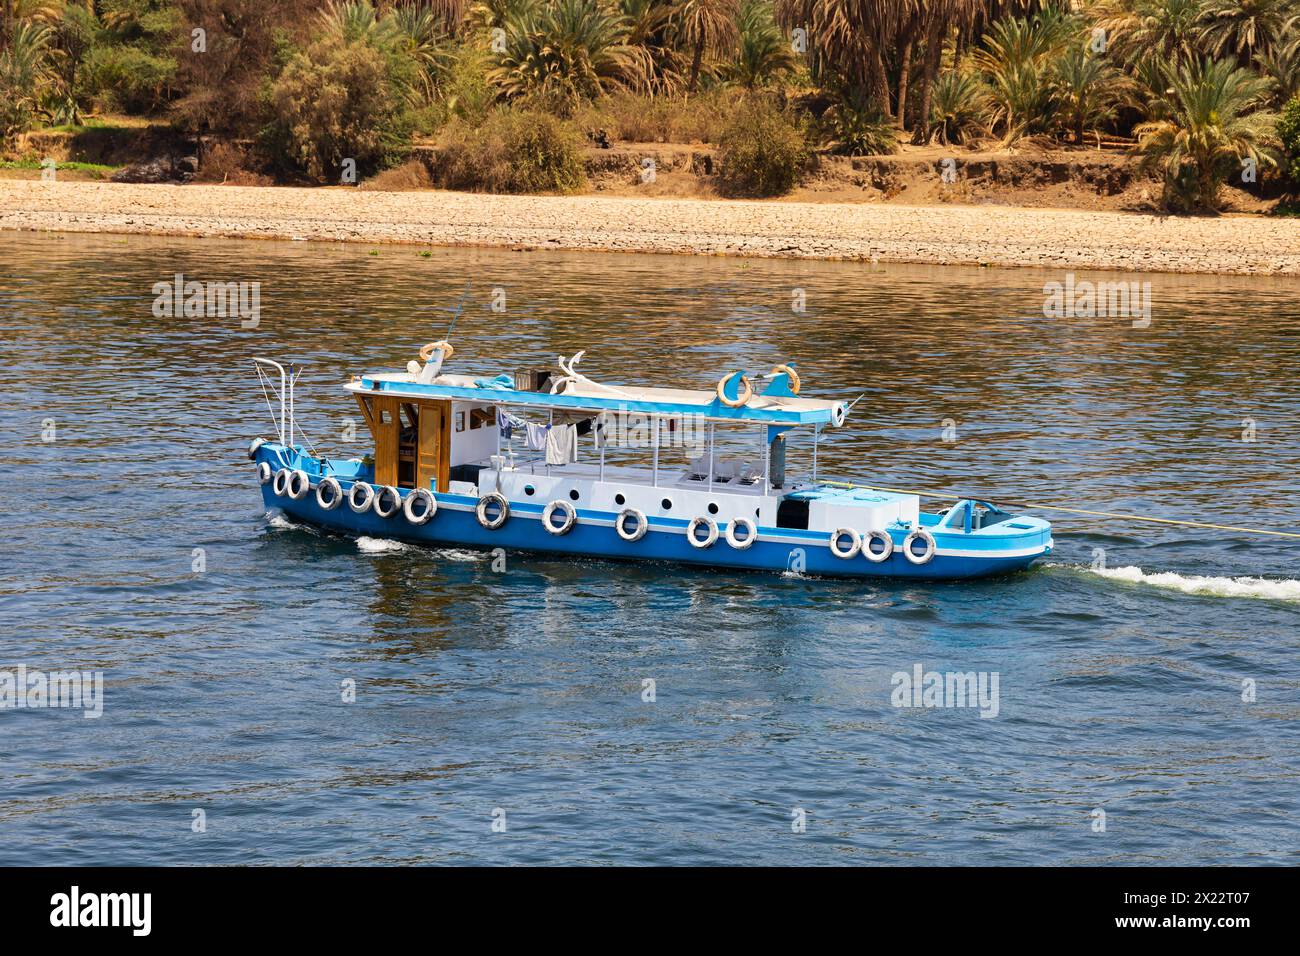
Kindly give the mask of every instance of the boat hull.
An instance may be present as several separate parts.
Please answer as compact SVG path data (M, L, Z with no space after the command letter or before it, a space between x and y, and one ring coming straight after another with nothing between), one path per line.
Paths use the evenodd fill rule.
M837 557L830 549L826 533L759 527L758 539L746 549L731 547L722 533L709 548L696 548L686 539L686 520L653 518L645 535L637 541L626 541L615 532L613 514L579 510L577 523L564 535L551 534L542 524L542 505L512 503L509 519L495 531L480 525L475 512L476 498L438 493L438 510L431 520L419 526L407 520L400 509L387 519L371 511L355 512L344 501L329 511L319 506L313 493L297 500L275 494L270 483L262 487L266 507L278 509L294 520L346 535L394 539L423 545L523 551L579 557L673 563L731 569L775 572L792 571L818 576L929 579L967 579L1020 571L1051 550L1050 539L1013 548L957 549L941 545L927 564L914 564L901 553L902 534L898 534L893 555L876 563L859 554L847 559Z

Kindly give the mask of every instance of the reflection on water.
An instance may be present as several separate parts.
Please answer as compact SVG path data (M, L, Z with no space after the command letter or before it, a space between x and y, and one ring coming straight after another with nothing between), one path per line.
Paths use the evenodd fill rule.
M1053 565L1008 579L948 585L875 584L512 557L504 575L474 553L361 544L266 519L243 449L272 428L249 359L255 354L305 363L298 417L322 453L352 456L366 447L342 441L354 409L338 385L359 371L402 367L422 343L442 336L467 279L472 295L454 330L456 372L495 373L588 349L582 370L606 381L709 387L726 371L797 361L808 395L859 400L847 427L824 432L819 468L886 484L1300 531L1296 489L1300 284L1293 280L1151 275L1152 321L1043 318L1043 285L1062 273L700 258L524 253L274 243L0 234L0 353L10 380L0 407L9 508L0 606L11 631L6 666L103 668L105 717L0 709L0 818L7 831L49 847L52 862L124 862L1212 862L1286 859L1294 809L1297 609L1291 594L1300 542L1057 515ZM891 674L913 667L1001 673L1001 716L890 707ZM261 325L244 330L237 319L154 318L152 286L179 273L196 280L261 282ZM1089 813L1100 806L1119 824L1094 834ZM1214 582L1265 578L1246 596ZM791 808L808 810L808 833L790 833ZM493 808L508 810L509 834L490 833ZM207 808L208 833L188 829L194 807ZM1126 572L1100 575L1079 570L1101 560ZM355 680L357 702L341 703L340 683ZM491 311L492 289L505 290L506 312ZM1257 701L1242 702L1242 680L1256 681Z

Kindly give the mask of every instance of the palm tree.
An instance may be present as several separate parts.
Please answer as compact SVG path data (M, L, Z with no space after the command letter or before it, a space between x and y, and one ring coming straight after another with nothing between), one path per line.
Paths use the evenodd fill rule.
M1141 124L1134 131L1140 139L1136 150L1142 157L1143 168L1160 167L1164 174L1166 204L1185 209L1217 209L1219 187L1249 158L1262 168L1278 165L1273 148L1275 114L1262 110L1250 112L1267 98L1270 82L1230 60L1222 61L1205 58L1166 69L1168 118Z
M968 137L986 132L987 92L980 78L972 72L954 69L942 73L933 86L932 112L931 120L939 141L945 145L964 142Z
M6 141L27 129L37 108L42 86L48 77L47 57L51 35L50 28L34 21L18 21L11 28L8 42L0 52L0 140Z
M1198 21L1203 0L1103 0L1097 25L1104 30L1108 39L1108 49L1130 64L1152 57L1167 62L1175 59L1191 59L1198 55L1200 36Z
M924 44L920 93L920 124L914 132L913 142L920 144L928 143L931 137L931 125L933 109L933 87L939 76L944 42L951 29L955 28L960 33L973 28L975 23L988 14L989 0L920 0L919 29L923 30Z
M606 12L597 0L557 0L508 16L504 23L506 51L498 57L498 65L488 76L510 98L535 96L564 113L583 100L597 97L612 89L625 88L635 83L637 64L634 52L627 45L627 21L621 16Z
M983 47L974 54L973 61L987 75L990 85L991 125L1002 127L1005 142L1009 143L1027 133L1046 131L1058 105L1055 86L1049 72L1050 66L1074 38L1077 21L1053 8L1049 8L1031 17L1000 20L991 26L984 37Z
M1083 45L1077 44L1072 47L1052 65L1049 81L1064 123L1072 131L1075 144L1083 144L1084 130L1114 116L1116 103L1121 97L1125 80L1121 73L1104 60L1095 56Z
M737 58L727 71L731 79L748 89L752 89L779 75L792 71L798 62L793 52L791 44L774 22L771 0L746 0L739 13L739 44Z
M444 76L455 59L442 28L446 18L431 6L422 3L414 5L396 7L383 18L388 41L404 51L419 68L419 81L422 95L427 99L433 98L440 79Z
M627 22L628 34L626 42L637 64L635 87L651 94L678 90L683 82L684 61L673 42L672 30L673 0L619 0L619 10Z
M915 7L918 0L777 0L775 9L777 22L786 29L802 28L808 30L813 78L823 85L867 91L875 101L879 112L892 117L888 76L885 65L884 52L898 35L900 25ZM958 0L934 0L940 3L950 3Z
M1198 20L1201 25L1200 38L1207 52L1214 57L1221 57L1226 54L1235 55L1243 62L1249 62L1274 47L1288 25L1295 22L1294 0L1204 0Z
M739 11L739 0L680 0L672 16L681 39L693 51L687 89L691 94L696 91L705 49L714 51L732 48L738 38L737 19Z

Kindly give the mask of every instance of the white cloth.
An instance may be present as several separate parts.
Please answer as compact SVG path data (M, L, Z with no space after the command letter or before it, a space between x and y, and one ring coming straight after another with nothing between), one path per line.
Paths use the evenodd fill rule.
M547 426L528 422L526 425L527 438L526 443L529 450L540 451L547 448Z
M551 465L564 465L577 460L577 436L576 425L557 425L551 427L547 435L546 444L546 464Z

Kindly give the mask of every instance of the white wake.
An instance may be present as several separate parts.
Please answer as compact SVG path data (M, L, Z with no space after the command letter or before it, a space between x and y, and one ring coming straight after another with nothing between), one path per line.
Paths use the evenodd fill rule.
M406 543L395 540L383 538L376 538L365 536L359 536L356 540L357 548L363 553L380 553L400 551L407 549Z
M1254 598L1300 602L1300 580L1289 579L1273 580L1257 577L1243 577L1187 576L1172 572L1147 573L1137 566L1087 570L1111 580L1147 585L1195 595L1242 598Z

